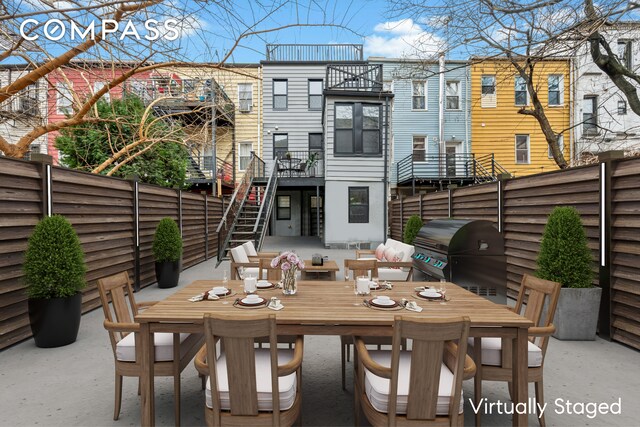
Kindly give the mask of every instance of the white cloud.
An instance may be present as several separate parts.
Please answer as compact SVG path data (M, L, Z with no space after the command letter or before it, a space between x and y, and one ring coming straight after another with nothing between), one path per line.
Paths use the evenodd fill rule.
M436 35L425 31L421 26L410 19L398 21L390 21L377 24L374 28L374 34L365 38L364 47L367 56L382 56L395 58L400 57L406 58L411 57L419 57L423 58L435 55L444 48L445 44L443 39Z

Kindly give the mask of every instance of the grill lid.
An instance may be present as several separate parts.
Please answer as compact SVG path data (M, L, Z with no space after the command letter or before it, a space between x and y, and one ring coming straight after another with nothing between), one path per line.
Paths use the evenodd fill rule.
M463 254L470 255L502 255L504 250L503 238L490 221L463 219L436 219L428 222L421 228L414 242L416 249L425 249L451 255L459 255Z

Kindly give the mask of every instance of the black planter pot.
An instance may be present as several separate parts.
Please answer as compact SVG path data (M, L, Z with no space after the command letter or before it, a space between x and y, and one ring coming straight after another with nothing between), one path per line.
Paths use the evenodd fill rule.
M28 300L28 306L31 328L35 342L37 347L48 348L64 346L72 343L76 341L81 319L82 293L78 293L70 297L45 299L36 298Z
M158 285L159 288L171 288L177 286L178 284L181 268L181 261L177 261L173 262L155 262L155 272Z

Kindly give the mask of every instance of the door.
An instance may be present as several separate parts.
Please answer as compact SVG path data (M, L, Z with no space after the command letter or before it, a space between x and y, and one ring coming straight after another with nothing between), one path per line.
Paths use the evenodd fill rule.
M457 156L458 151L459 143L448 143L447 141L445 149L445 169L447 177L453 177L457 176L457 172L459 165L460 161L459 156Z

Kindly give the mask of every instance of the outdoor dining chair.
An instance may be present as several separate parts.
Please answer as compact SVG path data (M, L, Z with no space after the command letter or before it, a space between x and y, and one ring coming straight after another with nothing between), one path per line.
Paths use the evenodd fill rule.
M298 335L294 350L277 349L277 331L275 315L238 315L216 316L206 313L204 320L206 347L196 355L195 365L198 372L207 376L205 402L205 418L208 426L238 426L242 425L261 426L289 426L299 419L301 412L301 368L303 353L303 337ZM254 339L268 337L270 345L268 349L254 349ZM216 345L221 340L220 351Z
M356 425L359 425L360 409L371 424L375 426L387 425L412 426L433 424L444 425L464 425L462 390L462 380L472 376L475 368L471 359L466 356L467 339L471 322L467 316L447 319L405 319L401 316L396 316L394 321L392 350L368 350L364 341L359 337L355 337L355 399ZM401 339L412 340L412 351L401 351Z
M510 309L526 317L536 325L529 329L527 382L535 382L535 393L537 402L544 403L543 386L543 367L549 336L556 330L552 322L555 312L560 292L561 284L524 274L515 307ZM482 381L507 381L509 385L509 390L512 394L511 380L512 374L510 357L502 357L503 353L510 354L510 351L503 351L505 343L499 338L478 338L469 338L469 351L477 365L477 369L474 381L474 401L478 408L482 395ZM541 426L545 425L544 414L539 414L539 422ZM481 414L479 410L476 414L476 424L480 426Z
M243 246L241 245L231 249L229 251L231 259L230 268L230 280L237 280L249 276L258 277L259 267L258 259L250 260Z
M130 279L126 271L98 280L98 288L105 317L104 326L109 334L115 361L115 397L114 420L119 418L121 405L123 377L141 377L141 361L137 359L136 345L137 335L140 325L133 320L140 309L154 305L157 301L136 303L134 297ZM174 400L175 424L180 425L180 377L181 373L204 343L204 334L190 334L154 333L155 359L154 368L155 376L174 376Z

